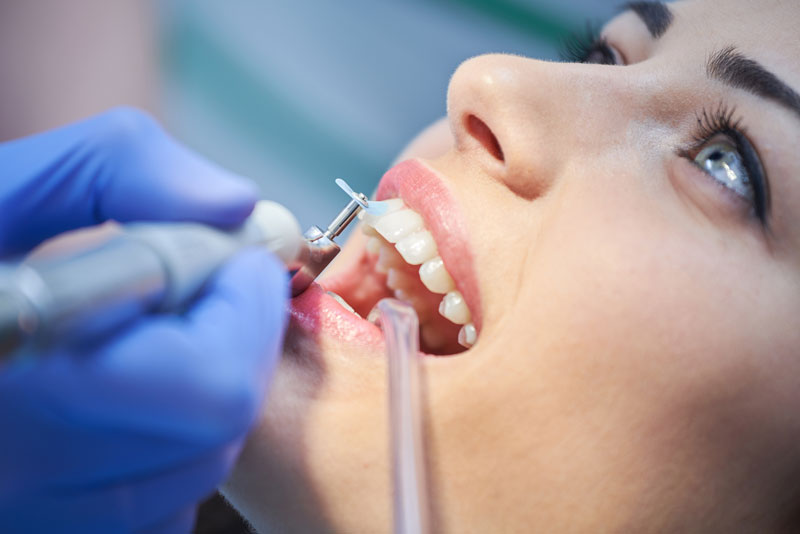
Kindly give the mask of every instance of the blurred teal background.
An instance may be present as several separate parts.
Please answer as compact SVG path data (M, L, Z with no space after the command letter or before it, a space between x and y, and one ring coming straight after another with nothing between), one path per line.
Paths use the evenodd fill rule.
M418 0L413 1L359 0L272 2L249 0L230 2L171 0L160 4L162 66L165 91L164 117L173 131L187 143L229 168L258 180L264 195L292 207L304 226L325 223L346 201L332 181L343 176L355 188L371 193L384 171L406 143L425 126L445 114L445 96L449 77L461 61L484 52L503 52L557 60L559 45L566 34L584 29L587 18L599 22L612 15L616 4L596 1L540 1Z
M344 177L355 187L369 193L400 150L419 130L445 114L445 96L449 77L462 60L486 52L504 52L556 60L559 43L570 33L584 29L587 20L602 22L615 12L616 3L602 0L181 0L5 0L0 3L0 72L4 78L0 99L0 141L47 129L120 105L132 105L154 113L176 137L222 165L258 181L264 196L282 202L295 211L303 226L326 223L346 200L332 182L335 177Z

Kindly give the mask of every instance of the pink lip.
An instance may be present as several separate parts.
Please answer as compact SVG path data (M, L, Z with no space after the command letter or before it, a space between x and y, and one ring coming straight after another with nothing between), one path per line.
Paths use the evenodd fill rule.
M440 255L448 271L456 282L457 289L462 293L473 316L473 322L480 332L482 316L477 280L473 268L473 258L466 226L452 194L441 176L418 160L412 159L400 163L387 171L380 182L376 196L377 200L401 197L405 205L421 215L428 230L432 233Z
M468 234L451 192L439 175L417 160L408 160L397 165L384 174L378 188L377 199L402 198L406 206L421 214L428 230L432 232L440 255L473 314L473 322L479 331L481 322L478 287L472 264L472 254L469 247ZM313 335L323 334L350 344L380 348L384 341L380 328L346 310L318 284L314 283L309 289L291 301L291 324ZM325 287L332 285L335 292L343 285L350 286L362 283L358 273L360 268L374 273L374 259L370 261L365 256L340 280L326 280Z
M383 337L379 328L375 325L346 310L317 283L313 283L306 291L291 300L291 306L290 313L293 324L312 334L324 333L342 341L367 346L380 346L383 342Z

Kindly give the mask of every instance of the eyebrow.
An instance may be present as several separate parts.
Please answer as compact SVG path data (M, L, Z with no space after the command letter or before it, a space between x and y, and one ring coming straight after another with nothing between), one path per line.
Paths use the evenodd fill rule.
M741 54L732 45L711 55L706 66L707 77L721 81L731 87L745 90L755 95L775 101L800 116L800 95L784 82L756 61ZM657 39L665 33L674 19L673 12L661 1L632 1L624 4L622 9L634 12L644 23L653 39Z
M644 1L634 1L625 3L622 7L623 11L632 11L641 19L646 26L653 39L657 39L663 35L668 29L674 18L672 11L662 2Z
M735 47L729 46L711 55L706 66L707 77L720 81L733 88L742 89L758 96L772 100L793 111L800 117L800 95L787 84L754 60L746 57L737 51Z

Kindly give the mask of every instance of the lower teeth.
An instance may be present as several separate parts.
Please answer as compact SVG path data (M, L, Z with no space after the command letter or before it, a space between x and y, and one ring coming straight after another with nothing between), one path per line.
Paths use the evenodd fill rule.
M468 323L461 328L458 334L458 343L466 348L471 348L474 344L477 339L477 332L475 327L473 323Z
M377 306L377 305L372 308L372 309L367 316L366 320L376 325L378 325L380 317L380 312Z
M361 215L364 233L368 235L367 252L375 258L375 272L386 275L386 285L394 294L395 298L406 301L412 305L418 313L421 325L420 337L428 348L440 348L444 345L452 346L452 341L448 344L442 336L453 336L454 330L450 328L450 333L435 328L433 323L426 325L428 320L436 321L434 308L428 298L428 292L440 298L438 311L440 315L455 325L461 325L458 335L458 344L469 349L477 342L477 332L469 309L461 293L455 288L455 284L438 253L436 244L419 214L405 207L401 199L391 199L395 206L383 215L375 217L365 213ZM407 265L418 265L418 273L410 274ZM376 319L377 310L372 310L367 320ZM411 281L410 276L418 279L416 284Z
M345 301L341 296L332 291L327 291L327 294L334 298L341 306L352 313L358 315L350 304Z
M440 314L455 324L463 325L469 323L471 319L471 315L467 307L463 297L459 291L455 290L446 294L440 304L439 310Z

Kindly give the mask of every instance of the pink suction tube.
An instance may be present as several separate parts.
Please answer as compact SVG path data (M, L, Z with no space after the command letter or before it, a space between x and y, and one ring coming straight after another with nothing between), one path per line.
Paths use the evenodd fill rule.
M388 361L389 400L393 490L393 524L395 534L427 534L430 530L428 492L424 447L421 389L419 369L419 321L416 313L410 305L394 299L383 299L377 304L380 315L380 324L384 332Z

